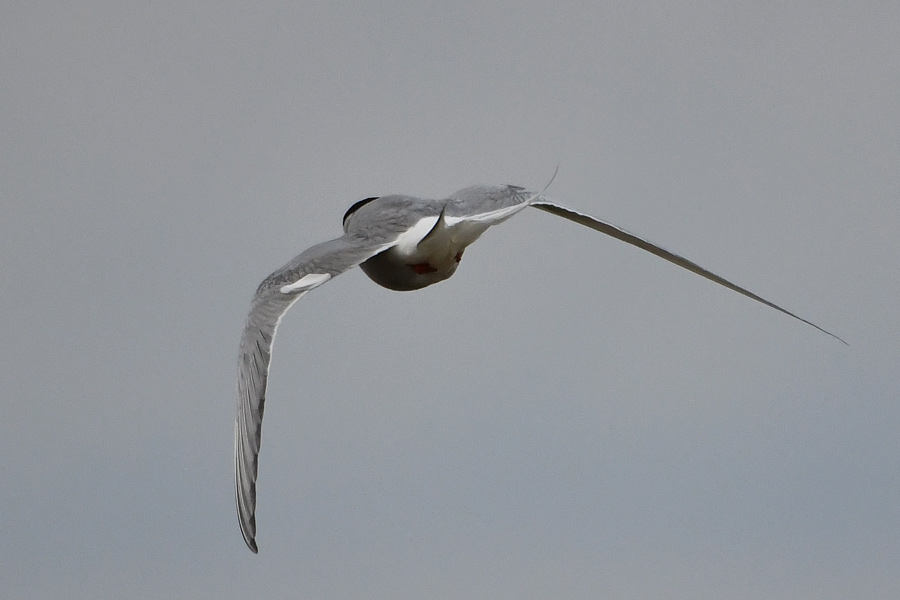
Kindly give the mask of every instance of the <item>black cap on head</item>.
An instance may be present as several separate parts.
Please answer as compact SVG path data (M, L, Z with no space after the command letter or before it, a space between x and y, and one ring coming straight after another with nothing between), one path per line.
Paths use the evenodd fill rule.
M370 197L359 201L355 203L348 209L343 217L342 223L345 224L349 216L355 212L360 208L366 204L370 202L379 198L380 197Z

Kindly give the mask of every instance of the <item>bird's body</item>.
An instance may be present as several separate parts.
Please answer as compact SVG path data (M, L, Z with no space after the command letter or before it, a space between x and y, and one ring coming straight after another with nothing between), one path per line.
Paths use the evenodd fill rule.
M311 247L265 279L256 291L242 337L239 362L237 412L235 427L235 486L238 515L244 539L252 551L257 552L255 515L257 468L266 385L274 336L282 315L303 295L341 273L358 265L376 283L392 290L405 291L420 289L451 277L455 272L466 248L488 229L530 206L563 217L640 248L801 321L833 337L837 336L669 251L603 221L561 206L543 195L517 186L482 186L464 188L443 200L430 200L400 195L369 198L356 203L344 214L344 236Z
M345 235L364 240L370 239L374 230L380 239L395 239L392 246L361 263L362 270L375 282L390 289L400 291L416 290L449 278L456 270L465 248L476 240L490 226L501 222L527 206L531 192L512 186L474 186L460 191L446 200L428 200L407 196L391 196L369 199L346 216L344 221Z

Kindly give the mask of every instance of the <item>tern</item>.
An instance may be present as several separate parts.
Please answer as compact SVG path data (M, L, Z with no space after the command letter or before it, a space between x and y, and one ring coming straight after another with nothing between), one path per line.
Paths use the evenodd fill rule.
M434 200L402 195L365 198L352 205L343 217L344 236L312 246L266 278L258 287L240 341L235 429L235 493L238 518L245 543L254 553L258 552L256 540L256 486L264 404L273 342L279 322L290 307L307 293L357 265L376 283L391 290L406 291L420 289L447 279L455 273L466 249L490 227L506 220L527 207L533 207L580 224L646 251L709 280L798 320L846 344L841 338L811 322L717 275L689 260L607 222L560 205L544 195L546 188L538 192L511 185L478 185L463 189L444 199Z

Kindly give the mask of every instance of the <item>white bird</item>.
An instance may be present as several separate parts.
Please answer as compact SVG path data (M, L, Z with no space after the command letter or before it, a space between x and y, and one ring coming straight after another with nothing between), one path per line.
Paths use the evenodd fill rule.
M358 264L368 277L381 286L398 291L416 290L447 279L456 271L466 248L491 226L502 222L530 206L570 220L635 246L809 325L845 343L841 338L682 257L613 225L558 204L542 194L513 185L479 185L463 189L442 200L432 200L402 195L366 198L352 205L343 218L344 236L311 247L266 278L257 289L241 338L238 371L235 431L235 492L238 518L244 539L249 548L256 554L256 485L265 395L273 341L279 322L287 310L305 294Z

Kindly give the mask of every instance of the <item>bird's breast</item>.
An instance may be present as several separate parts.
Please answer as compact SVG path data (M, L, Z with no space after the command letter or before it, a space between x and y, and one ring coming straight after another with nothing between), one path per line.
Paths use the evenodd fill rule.
M454 240L450 230L440 217L433 216L422 219L398 237L396 245L364 262L360 266L366 275L376 283L392 290L405 291L420 289L446 279L453 275L460 261L465 248L463 244Z

